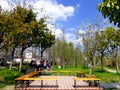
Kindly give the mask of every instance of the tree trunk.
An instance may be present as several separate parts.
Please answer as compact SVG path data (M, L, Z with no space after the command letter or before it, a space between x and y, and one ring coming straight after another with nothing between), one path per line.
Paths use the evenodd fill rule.
M92 74L92 60L90 60L89 67L89 74Z
M19 72L21 72L22 68L23 60L24 59L23 56L23 52L24 50L22 46L21 54L20 58L21 57L19 68Z
M89 70L89 74L92 74L92 65L93 57L94 57L91 51L90 53L90 59Z
M78 68L78 64L77 55L76 58L76 68Z
M116 72L119 73L119 66L117 58L116 61Z
M65 68L64 61L62 58L62 68L64 69Z
M7 57L8 49L6 49L4 56L3 62L4 66L5 67L6 67Z
M116 70L117 73L119 73L119 66L117 57L117 53L118 49L116 47L115 52L115 57L114 55L115 58Z
M41 51L41 61L43 58L43 51Z
M55 57L53 55L52 62L53 68L55 65Z
M11 56L12 54L12 59L10 64L10 68L8 69L12 70L13 60L14 62L14 55L15 49L14 47L12 52Z
M102 52L100 57L101 63L101 68L103 71L103 56Z

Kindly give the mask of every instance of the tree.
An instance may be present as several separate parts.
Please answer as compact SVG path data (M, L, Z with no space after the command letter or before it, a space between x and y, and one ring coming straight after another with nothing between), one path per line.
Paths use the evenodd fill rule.
M105 17L103 18L109 18L110 22L115 22L113 23L119 27L120 27L120 0L103 0L103 2L102 3L98 5L98 9L101 13L102 11L102 15Z
M13 38L14 31L15 31L17 27L16 28L17 23L15 19L11 17L9 12L7 10L6 12L2 12L1 15L2 18L0 19L1 29L1 49L4 50L5 50L4 63L4 67L7 59L7 55L8 51L11 51L12 47L12 43L14 39Z
M82 37L83 47L84 58L85 56L84 60L86 65L87 64L89 68L89 73L91 74L92 73L92 69L95 65L96 67L95 62L95 57L97 49L97 47L99 43L98 41L99 41L98 33L99 33L101 28L100 25L101 27L100 18L96 17L96 20L92 23L89 24L85 22L85 28L84 26L85 30L85 33L80 34L80 37Z
M101 46L102 48L101 47L101 51L103 47L103 50L107 52L108 56L111 57L112 62L112 66L116 67L116 71L119 72L118 57L117 59L118 55L119 44L120 46L119 42L120 38L119 36L120 30L116 30L112 27L108 27L104 30L106 31L101 31L104 33L102 35L104 36L104 40L100 43L98 48L99 50Z
M18 27L13 27L16 29L14 29L15 31L13 35L12 35L14 38L14 40L12 44L13 45L15 46L12 48L21 47L21 56L20 54L21 60L19 68L19 72L21 72L23 60L24 58L23 59L23 54L24 50L32 45L31 42L31 34L32 36L31 23L34 21L36 21L36 16L31 9L28 10L19 6L16 6L13 10L10 15L11 15L12 19L13 17L16 22L17 22L16 25ZM15 26L15 24L13 25Z
M34 46L39 46L41 49L41 54L43 54L43 53L47 48L51 47L52 44L53 46L55 39L55 37L47 27L47 26L46 22L44 18L41 18L38 22L36 19L36 14L32 11L31 7L30 9L23 8L20 6L16 6L14 9L9 12L2 13L2 11L0 11L0 41L0 49L5 50L6 52L5 57L7 57L8 50L9 51L11 51L12 59L13 59L14 59L14 55L15 49L19 47L21 50L21 54L20 56L21 60L19 68L19 72L21 72L23 60L24 60L23 55L24 50L29 47ZM13 60L11 62L10 68L11 70L12 66ZM6 60L6 59L7 58L3 59Z
M113 31L113 29L109 27L108 27L104 30L100 31L100 33L98 33L97 37L98 35L98 41L97 52L98 52L100 56L101 65L102 71L103 69L103 58L105 54L107 49L109 48L110 38L112 38L112 35L111 35Z
M92 30L91 26L89 29L88 27L88 31L83 35L83 42L84 48L84 52L86 56L88 61L89 73L90 75L92 72L92 71L94 59L95 54L97 47L98 44L95 31L92 31Z
M112 60L113 64L116 68L117 74L119 71L119 67L118 60L117 55L118 57L118 52L120 44L119 42L120 38L119 36L120 30L115 30L114 28L110 27L109 26L109 30L111 30L110 34L108 35L112 37L108 40L110 40L108 48L108 50L110 53L112 57Z
M38 21L40 22L35 22L33 26L32 33L32 45L36 47L39 47L40 48L41 56L41 60L43 56L43 52L48 48L52 46L55 42L55 37L56 36L52 35L51 31L47 28L47 24L45 24L45 22L44 18L42 18Z
M63 40L63 35L61 38L57 38L54 45L49 49L47 50L50 62L51 61L52 61L52 65L58 65L59 67L59 65L63 67L61 68L72 67L76 67L77 68L80 63L81 65L80 59L81 61L82 56L81 58L82 54L80 49L81 48L77 46L76 48L72 42L67 42L65 38Z

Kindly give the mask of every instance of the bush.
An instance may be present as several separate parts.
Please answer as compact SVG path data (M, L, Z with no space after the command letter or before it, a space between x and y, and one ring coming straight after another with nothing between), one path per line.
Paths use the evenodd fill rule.
M25 74L26 74L27 69L28 65L26 64L25 63L22 67L22 68L21 72Z
M0 83L0 88L6 87L5 86L5 84L1 82Z
M6 74L4 77L4 82L7 84L14 84L14 79L20 76L19 75L17 72L17 74L11 73L10 74Z
M10 71L9 69L5 68L3 69L1 69L0 72L0 81L4 84L14 84L15 83L14 79L22 75L22 73L19 73L17 69L17 71L15 70ZM2 86L3 86L3 85L2 84Z

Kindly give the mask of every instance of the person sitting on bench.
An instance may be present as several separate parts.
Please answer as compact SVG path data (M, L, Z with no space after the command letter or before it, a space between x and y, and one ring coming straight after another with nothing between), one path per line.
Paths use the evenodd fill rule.
M36 70L36 61L35 60L31 60L31 61L28 66L27 69L26 73L28 73L32 72Z

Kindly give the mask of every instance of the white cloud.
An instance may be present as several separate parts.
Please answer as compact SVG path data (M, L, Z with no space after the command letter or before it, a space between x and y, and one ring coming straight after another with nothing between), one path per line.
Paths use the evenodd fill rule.
M82 40L82 38L78 38L77 40L76 38L76 42L80 43Z
M83 30L79 29L78 32L78 34L84 34L86 32Z
M57 0L39 0L35 3L34 4L33 6L34 8L38 13L38 9L39 10L42 10L40 9L42 8L46 11L45 14L51 17L51 19L52 17L54 21L59 20L66 20L68 17L73 16L74 12L74 7L70 6L64 6L63 4L59 4L55 1ZM39 15L41 15L40 11L39 12L38 15L38 17L42 17Z
M67 41L70 42L74 43L74 45L78 45L76 44L82 45L82 38L79 38L77 39L74 34L70 33L66 33L65 36Z
M74 10L75 8L71 6L64 6L63 4L59 4L58 5L57 0L39 0L33 4L33 6L36 13L37 11L38 15L38 19L41 18L41 15L46 16L46 15L50 17L51 19L52 17L51 21L54 23L52 24L56 24L56 21L61 21L59 20L64 21L68 19L66 18L73 16L74 14ZM57 28L53 25L50 25L49 23L48 28L55 34L56 38L62 37L63 33L61 29ZM41 10L43 11L41 14ZM44 8L42 9L40 8Z
M72 33L67 33L66 32L65 37L68 42L73 42L75 38L75 35Z
M41 14L47 15L48 16L53 19L54 23L55 22L58 20L65 20L69 17L73 16L74 14L74 9L76 9L72 6L64 6L63 4L59 4L58 5L57 0L36 0L36 2L33 0L34 1L30 0L30 1L26 3L29 4L27 3L31 4L34 9L35 12L38 13L38 17L36 18L40 18L41 16ZM10 10L11 9L11 5L9 3L10 3L15 6L15 2L10 2L8 3L8 0L0 0L0 4L3 9L6 10ZM41 7L42 8L43 8L45 12L41 13Z
M63 33L61 29L55 27L55 25L49 24L47 24L47 28L48 27L51 32L52 30L52 34L56 36L56 38L60 38L59 37L63 36Z
M0 0L0 5L2 9L6 11L6 10L10 11L11 10L16 6L15 3L9 2L7 1L9 0Z
M5 10L9 9L9 5L7 1L5 0L0 0L0 6L3 7L1 8Z
M34 10L38 15L37 19L38 17L38 19L42 17L43 16L48 16L53 19L51 20L53 24L56 24L56 21L61 21L59 20L64 21L68 19L66 18L73 16L75 11L75 8L72 6L65 6L62 4L57 3L57 0L36 0L36 2L34 2L31 0L29 0L31 1L27 3L31 4L34 9ZM63 33L61 29L55 27L54 25L49 24L47 25L50 30L57 36L55 37L62 37L63 35ZM0 4L2 8L6 10L10 10L10 6L11 7L8 3L7 1L9 0L0 0ZM65 36L68 42L71 42L69 41L73 42L75 38L74 34L68 33L66 33ZM72 31L75 29L73 28L69 29ZM14 5L15 7L15 3L11 3ZM43 10L42 14L41 11L41 10ZM79 5L76 6L79 7ZM41 9L42 8L44 9Z
M60 37L63 36L63 33L61 29L56 29L55 33L56 37Z

